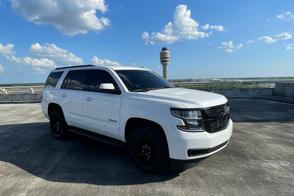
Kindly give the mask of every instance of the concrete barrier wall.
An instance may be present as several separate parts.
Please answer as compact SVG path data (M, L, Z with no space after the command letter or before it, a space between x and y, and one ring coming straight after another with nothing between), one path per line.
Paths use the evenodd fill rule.
M240 97L257 97L272 96L273 94L273 88L249 88L247 89L235 89L217 90L213 90L212 92L218 93L223 95L229 98Z
M287 97L292 98L294 98L294 82L290 83L290 82L288 83L276 83L275 89L274 91L274 95L279 96Z
M240 97L262 97L277 96L290 98L294 98L294 82L278 82L275 84L275 88L246 88L242 89L234 88L236 89L216 90L212 90L212 92L218 93L223 95L229 98ZM22 93L15 93L1 94L4 92L0 92L0 99L0 103L36 103L41 102L42 96L42 91L38 91L34 94L32 94L28 92Z
M213 92L221 94L229 98L240 97L257 97L272 96L273 94L273 89L271 88L253 88L251 89L238 89L218 90L214 90ZM42 96L42 94L43 93L39 92L35 94L22 93L24 94L11 94L3 95L5 94L0 94L0 103L37 103L41 102Z
M26 93L20 94L1 94L0 97L0 103L37 103L41 102L42 97L42 93L40 92L41 93L31 94Z

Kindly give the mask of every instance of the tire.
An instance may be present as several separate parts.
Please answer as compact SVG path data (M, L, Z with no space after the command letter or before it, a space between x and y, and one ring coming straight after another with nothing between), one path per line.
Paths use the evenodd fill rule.
M49 116L50 118L50 126L51 132L54 137L58 139L64 139L66 137L68 130L68 126L64 118L62 111L58 110L53 110Z
M148 173L155 174L159 174L163 173L168 169L170 160L169 161L169 156L167 143L165 137L157 127L153 126L146 126L142 127L138 127L133 130L130 134L127 139L127 146L128 152L132 160L137 166L140 169Z

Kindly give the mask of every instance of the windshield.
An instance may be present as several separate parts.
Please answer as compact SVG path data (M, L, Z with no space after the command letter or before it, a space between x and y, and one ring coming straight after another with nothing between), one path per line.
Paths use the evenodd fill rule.
M170 88L172 87L169 83L169 82L165 80L155 73L148 70L117 70L116 72L124 83L128 89L128 90L133 92L140 91L146 91L160 89L166 88Z

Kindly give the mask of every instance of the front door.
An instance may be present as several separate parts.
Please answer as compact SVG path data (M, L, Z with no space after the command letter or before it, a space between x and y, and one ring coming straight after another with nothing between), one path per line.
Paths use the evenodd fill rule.
M87 83L88 89L84 92L83 97L84 101L83 112L84 117L85 115L87 129L88 129L94 132L119 139L119 126L120 116L121 94L119 88L117 84L113 78L107 71L101 70L89 70L87 78ZM115 90L104 91L99 88L101 83L111 83L115 86Z

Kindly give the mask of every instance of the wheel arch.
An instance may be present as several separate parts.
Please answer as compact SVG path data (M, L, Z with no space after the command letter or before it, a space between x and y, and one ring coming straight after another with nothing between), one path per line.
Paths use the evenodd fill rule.
M57 110L61 111L63 115L63 111L60 105L56 103L49 103L48 106L48 116L51 116L49 115L53 112L51 111Z
M154 126L158 132L160 135L161 133L164 138L167 146L168 148L168 143L166 134L162 126L158 123L154 121L148 119L137 117L132 117L128 119L125 125L124 132L124 140L127 141L127 138L134 129L134 127L141 126Z

